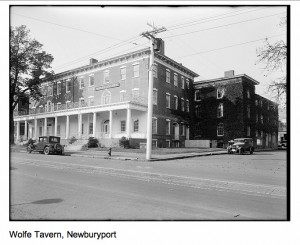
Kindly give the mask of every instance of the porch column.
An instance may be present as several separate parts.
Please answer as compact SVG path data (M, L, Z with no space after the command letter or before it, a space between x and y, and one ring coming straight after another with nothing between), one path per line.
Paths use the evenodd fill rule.
M37 138L37 119L34 119L34 136L36 140Z
M80 112L78 115L78 138L80 139L82 136L82 115Z
M113 116L113 112L111 109L109 112L109 138L112 138L112 126Z
M93 111L93 136L95 139L96 135L96 116L97 116L95 111L94 113Z
M20 123L21 122L17 121L17 127L16 125L17 129L17 136L16 141L19 141L20 139Z
M131 131L130 133L131 125L131 109L128 108L127 111L127 120L126 124L127 128L127 137L130 138L130 135Z
M66 118L66 139L70 138L69 137L69 115L67 115Z
M28 130L27 120L25 120L24 124L25 122L25 125L24 130L25 128L24 133L24 140L27 140Z
M47 119L45 116L44 123L44 136L47 136Z
M55 116L55 120L54 125L55 129L54 127L54 135L57 136L57 128L58 118L59 117Z

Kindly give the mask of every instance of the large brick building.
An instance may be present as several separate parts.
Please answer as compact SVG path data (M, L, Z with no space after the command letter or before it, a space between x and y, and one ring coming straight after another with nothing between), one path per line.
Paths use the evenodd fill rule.
M259 84L256 80L246 75L234 75L234 71L227 71L224 77L220 78L195 82L194 86L195 88L195 112L193 134L193 139L203 139L210 140L215 143L218 147L222 147L226 146L229 140L241 137L250 137L254 139L255 146L259 148L270 147L277 148L278 126L278 106L273 102L255 93L255 85Z
M15 141L25 140L29 138L37 138L43 135L52 135L59 136L67 142L72 137L79 139L97 138L102 146L118 145L119 139L124 136L130 139L132 145L137 146L142 142L146 142L147 102L148 90L150 49L144 49L101 61L91 59L88 65L57 74L53 82L45 82L40 86L44 96L40 101L30 101L28 108L24 110L16 109L14 114L15 128ZM161 50L155 53L153 72L154 76L153 97L153 145L159 147L177 147L184 146L184 141L189 138L190 116L190 103L193 99L193 81L198 75L184 66L169 58L164 53L164 44Z

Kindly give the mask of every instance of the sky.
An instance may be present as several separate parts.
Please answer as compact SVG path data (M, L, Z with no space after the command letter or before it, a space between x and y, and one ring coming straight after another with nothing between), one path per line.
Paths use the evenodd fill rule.
M165 54L200 75L196 80L211 79L224 76L225 71L234 70L236 75L246 74L261 83L256 88L257 93L268 98L273 99L267 92L267 86L271 80L281 74L277 73L271 74L265 71L264 64L258 62L257 50L263 46L266 37L270 43L287 39L286 27L279 26L280 21L286 16L287 10L285 6L259 6L243 5L234 7L224 6L181 6L177 7L159 6L161 7L109 6L104 7L92 6L12 6L10 14L10 25L15 26L26 25L30 30L31 36L44 45L43 49L55 57L51 68L57 73L88 64L89 58L104 59L150 46L148 40L140 35L144 31L151 30L150 24L160 27L164 27L168 30L157 35L165 41Z

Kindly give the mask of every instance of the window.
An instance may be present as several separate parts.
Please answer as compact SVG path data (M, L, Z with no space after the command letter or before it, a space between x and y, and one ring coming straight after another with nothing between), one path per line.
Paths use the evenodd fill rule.
M71 106L71 101L66 101L66 107L68 110Z
M166 140L166 148L170 148L170 140Z
M223 136L224 134L224 127L223 123L219 123L221 124L218 124L217 129L217 136Z
M126 80L126 67L121 67L121 80Z
M198 105L197 104L195 110L196 108L196 117L200 118L200 106Z
M178 98L175 94L174 99L174 103L175 101L174 105L175 103L175 109L178 110Z
M126 130L126 121L121 121L121 132L125 132Z
M111 94L107 89L104 93L103 91L102 98L102 104L110 104L111 96Z
M259 131L257 129L255 132L256 138L259 138Z
M170 124L171 126L170 121L169 119L166 119L166 135L170 135Z
M89 84L90 88L92 86L94 86L94 75L90 75L89 78Z
M157 139L153 139L155 140L152 140L152 146L153 148L157 148Z
M188 90L189 88L189 81L190 80L186 79L186 84Z
M93 122L90 122L89 125L89 134L93 134Z
M185 87L185 83L183 75L181 78L181 88L184 89Z
M134 64L133 67L133 77L139 77L139 64Z
M218 88L217 91L217 99L219 99L223 98L225 91L225 89L223 88Z
M84 98L80 98L79 102L79 106L82 107L85 105L84 100Z
M184 124L180 124L180 135L183 136L185 135L185 125Z
M169 83L170 83L170 72L167 68L166 73L166 82Z
M189 112L189 100L186 100L186 111Z
M250 98L250 91L251 90L247 89L247 98L251 99Z
M134 100L137 100L139 96L139 88L135 88L133 89L132 90L132 96Z
M178 84L178 76L175 72L174 77L174 86L176 86L177 88Z
M48 96L53 96L53 84L50 84L48 88Z
M138 132L139 130L139 120L135 120L134 123L134 132Z
M260 101L260 107L264 106L263 105L263 101L261 99Z
M263 115L261 115L261 122L263 125Z
M220 103L217 110L217 117L219 118L223 117L223 103Z
M184 100L185 99L181 98L181 110L184 111L185 111Z
M120 92L120 102L122 102L126 100L126 92L127 91L123 90L121 91Z
M255 102L255 105L258 106L258 100L256 98Z
M156 105L157 105L157 89L154 88L153 91L153 104Z
M61 82L58 82L57 85L57 95L61 94Z
M250 126L247 126L247 136L250 136L251 132L251 130Z
M157 118L152 118L152 134L157 134Z
M89 104L89 106L94 106L94 96L92 96L88 98Z
M79 78L79 88L82 89L84 88L84 79L83 78Z
M67 80L66 81L66 92L70 92L71 88L71 80L69 79Z
M200 101L201 99L200 94L200 90L196 90L198 91L195 91L195 101Z
M251 115L250 114L251 110L250 112L250 105L247 105L247 116L249 119Z
M104 121L103 126L103 130L105 134L108 134L109 132L109 122L110 124L109 120L105 120L107 121Z
M170 94L168 93L166 93L166 108L169 108L170 110Z
M152 70L153 72L153 77L155 78L159 77L157 75L157 64L153 64Z
M103 72L104 79L103 79L105 84L108 83L109 83L109 71L108 70Z
M258 113L256 113L256 123L258 123Z

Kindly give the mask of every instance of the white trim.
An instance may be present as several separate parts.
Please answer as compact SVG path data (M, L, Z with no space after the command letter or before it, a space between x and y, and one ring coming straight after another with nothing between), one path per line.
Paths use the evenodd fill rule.
M119 67L121 68L120 69L126 68L128 66L124 65Z
M134 88L131 90L139 90L141 88Z
M94 73L90 74L87 76L94 76Z
M131 65L133 66L141 64L138 62L136 62Z
M93 94L92 96L87 97L89 98L94 98Z

